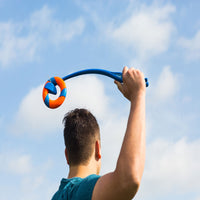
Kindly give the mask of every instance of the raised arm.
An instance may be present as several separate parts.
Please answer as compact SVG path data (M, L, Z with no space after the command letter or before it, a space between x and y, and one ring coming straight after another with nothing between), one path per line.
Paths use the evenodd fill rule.
M115 82L122 93L130 102L130 112L127 124L127 126L123 142L120 153L118 159L115 171L105 175L100 178L97 182L94 189L93 193L92 200L127 200L132 199L135 195L139 187L141 180L144 168L145 158L145 95L146 89L143 74L138 70L132 68L128 69L126 66L123 70L123 83Z
M128 120L127 127L122 146L118 160L116 170L119 175L120 173L120 180L126 184L129 189L131 190L127 189L127 193L129 193L131 198L135 195L140 184L144 168L145 158L145 94L146 86L145 88L144 78L143 74L139 71L132 68L128 70L125 66L123 73L123 77L124 85L117 83L119 90L123 93L126 98L130 100L131 105L130 106L130 112Z

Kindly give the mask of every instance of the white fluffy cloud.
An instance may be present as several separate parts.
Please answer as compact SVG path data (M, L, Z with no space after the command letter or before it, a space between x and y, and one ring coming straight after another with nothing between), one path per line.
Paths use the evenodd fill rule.
M93 112L97 118L101 119L104 117L107 107L108 102L108 98L105 93L103 83L98 79L94 76L84 76L86 77L81 77L67 81L66 80L67 91L67 95L64 104L60 107L56 109L52 110L46 107L42 99L42 93L43 85L37 87L33 89L25 96L20 105L15 117L14 121L11 125L11 131L15 133L23 133L37 135L51 133L62 127L62 120L65 113L70 110L76 107L82 107L87 108Z
M34 34L29 34L25 36L20 36L21 28L22 27L18 24L14 24L11 22L1 22L0 25L0 59L1 67L5 67L12 63L13 61L17 61L21 60L26 61L30 61L34 58L36 50L38 46L38 43Z
M122 45L127 47L137 52L139 56L143 57L147 57L161 53L167 50L169 46L171 34L173 33L174 27L173 23L170 19L170 15L175 11L175 7L171 5L167 5L163 6L152 5L148 7L143 5L138 9L133 9L133 14L129 18L124 21L118 26L114 25L109 29L108 27L108 32L109 36L116 40Z
M78 19L71 22L65 21L60 21L55 18L54 17L54 11L49 8L50 7L44 6L42 9L35 12L30 16L30 20L27 22L27 26L29 26L30 30L34 32L38 37L41 40L45 39L46 40L51 43L55 44L59 44L63 42L65 42L71 39L75 36L81 34L84 28L84 21L82 18L78 18Z
M0 61L1 67L6 67L10 65L14 62L16 63L23 62L31 61L39 56L39 51L44 48L50 44L54 45L58 45L64 42L71 40L74 36L79 35L83 32L84 28L84 21L81 17L73 21L60 21L54 17L54 11L47 6L45 6L37 11L33 12L27 20L21 22L15 23L10 21L6 22L0 22Z
M125 133L128 116L128 108L125 104L122 111L127 114L125 115L121 115L121 109L119 108L113 109L112 113L108 113L108 114L103 121L101 125L101 133L102 153L102 165L101 174L104 174L112 171L115 169L117 161L120 151L123 139Z
M31 156L27 154L22 154L20 155L13 152L14 153L1 153L0 156L0 171L1 171L14 174L19 174L21 175L26 174L31 172L33 167L32 166Z
M57 186L47 175L51 169L52 162L49 162L49 160L45 160L41 163L39 165L34 162L34 156L27 154L16 153L16 151L11 151L7 152L0 152L0 176L12 177L12 181L8 178L0 180L1 194L1 198L6 200L12 198L15 193L15 199L19 200L31 199L29 200L38 199L47 199L51 198L53 191L56 191ZM10 191L12 187L12 193Z
M138 199L162 199L163 196L167 196L173 194L178 194L198 193L200 189L200 159L199 155L200 149L200 140L188 142L184 137L176 142L172 142L165 140L161 139L157 139L151 143L147 147L147 156L145 171L143 179L143 183L140 193L139 191Z
M160 138L160 133L165 133L165 135L162 134L163 137L168 138L177 138L181 137L186 134L188 129L189 123L189 115L183 117L182 113L180 113L179 107L177 104L178 102L176 101L179 96L180 92L181 78L181 74L174 73L170 66L166 66L162 68L162 69L156 80L150 80L150 86L147 90L147 99L146 97L147 103L147 137L151 139L159 136Z
M158 100L156 101L163 100L161 101L166 101L173 97L178 90L179 87L178 86L179 84L177 78L178 80L178 76L172 72L170 66L165 66L167 67L164 67L157 81L156 86L152 89L154 89L154 98Z
M200 30L199 30L194 37L190 39L186 38L183 37L179 39L178 44L185 49L186 58L188 58L190 60L199 60L200 58Z

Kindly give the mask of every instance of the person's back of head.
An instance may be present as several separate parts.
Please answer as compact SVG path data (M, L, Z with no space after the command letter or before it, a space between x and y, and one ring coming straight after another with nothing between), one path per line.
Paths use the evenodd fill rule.
M90 158L92 154L95 147L95 144L96 140L100 140L100 133L99 126L96 119L92 114L92 113L85 109L76 109L71 111L66 114L63 120L64 126L64 139L67 153L68 157L68 162L70 166L85 165L86 165Z

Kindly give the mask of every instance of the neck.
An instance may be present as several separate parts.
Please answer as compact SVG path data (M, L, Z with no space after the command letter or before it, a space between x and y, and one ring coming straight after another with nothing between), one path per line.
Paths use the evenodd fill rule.
M76 166L70 166L70 170L68 176L68 178L78 177L83 178L87 177L88 175L95 174L99 174L97 169L95 168L97 167L93 167L90 165L80 165Z

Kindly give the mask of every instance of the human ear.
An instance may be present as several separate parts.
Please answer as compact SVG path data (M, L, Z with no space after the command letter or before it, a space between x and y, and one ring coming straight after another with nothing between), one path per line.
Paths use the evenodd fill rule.
M101 159L101 151L100 142L98 139L95 144L95 157L97 160Z
M68 166L69 164L69 160L67 152L67 149L65 147L65 155L67 162Z

